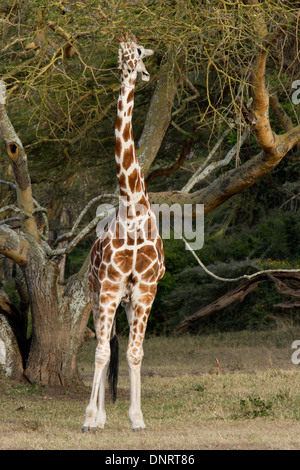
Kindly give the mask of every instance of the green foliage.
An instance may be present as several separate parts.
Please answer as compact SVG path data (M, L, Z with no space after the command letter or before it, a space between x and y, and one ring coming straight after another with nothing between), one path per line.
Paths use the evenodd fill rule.
M89 254L92 245L95 237L86 237L82 242L78 244L69 256L67 256L65 272L65 278L67 279L69 276L78 272L82 266L86 258Z
M149 331L156 334L160 334L168 332L169 328L169 318L171 313L166 307L165 300L169 298L170 294L178 289L177 285L177 275L189 267L195 266L195 261L191 253L186 250L182 240L171 239L173 240L164 240L164 247L166 271L164 276L159 283L156 297L152 309L148 322L148 327ZM175 310L172 315L177 318L177 313Z
M241 399L239 405L240 407L239 412L236 412L235 419L240 419L244 418L248 419L262 417L267 417L271 415L272 411L273 403L269 400L267 401L256 395L248 395L245 399Z
M20 301L20 298L15 285L15 281L13 280L9 281L6 281L3 283L4 289L9 298L10 302L16 306L18 306Z
M283 260L290 261L294 266L300 259L300 221L297 213L291 212L280 212L276 209L269 211L268 215L264 218L250 230L248 227L233 230L231 235L220 238L216 240L213 235L209 236L205 239L205 245L201 252L201 257L206 263L210 263L217 259L225 262L234 259L238 261L247 258L250 254L253 259L261 257L265 259L271 258L275 260Z

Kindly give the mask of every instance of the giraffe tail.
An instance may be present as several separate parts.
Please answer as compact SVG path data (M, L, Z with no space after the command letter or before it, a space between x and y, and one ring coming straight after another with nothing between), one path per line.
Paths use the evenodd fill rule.
M114 334L110 341L111 356L110 359L108 374L108 379L110 392L113 402L115 402L117 398L117 387L118 379L119 357L119 348L118 339L115 331L114 330Z

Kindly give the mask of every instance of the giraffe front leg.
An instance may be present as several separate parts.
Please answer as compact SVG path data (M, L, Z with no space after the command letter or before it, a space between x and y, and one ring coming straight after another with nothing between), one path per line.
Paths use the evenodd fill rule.
M132 426L133 431L141 430L146 428L141 408L141 366L144 353L143 352L143 341L146 329L146 326L150 308L142 305L136 305L127 316L130 323L130 333L127 351L127 362L129 367L130 387L130 400L129 413L128 413Z

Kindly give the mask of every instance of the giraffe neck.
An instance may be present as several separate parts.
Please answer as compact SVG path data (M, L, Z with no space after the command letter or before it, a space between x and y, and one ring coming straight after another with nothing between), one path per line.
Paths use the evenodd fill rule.
M146 192L144 178L137 158L132 129L132 118L134 103L134 85L135 81L123 80L118 100L117 113L117 118L115 128L115 156L117 168L117 176L120 189L120 195L126 199L128 205L140 203L142 197L146 202Z

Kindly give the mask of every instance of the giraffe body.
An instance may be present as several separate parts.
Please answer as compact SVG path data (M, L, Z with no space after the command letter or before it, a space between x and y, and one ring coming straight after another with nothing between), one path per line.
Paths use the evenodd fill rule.
M93 311L95 329L98 342L95 354L95 370L90 401L86 411L86 417L83 430L104 427L106 416L104 404L106 375L110 357L110 337L117 307L121 303L125 308L130 329L127 353L130 381L130 397L129 416L134 430L145 428L141 407L141 394L140 373L143 354L143 343L148 317L156 294L157 284L165 271L162 241L157 231L155 215L151 207L141 169L137 159L132 130L132 117L134 102L134 89L138 71L142 74L142 80L149 81L149 75L142 61L143 57L153 54L149 51L131 41L119 43L119 68L121 72L121 87L118 101L115 131L115 156L120 194L119 207L117 213L105 231L96 239L92 248L88 279L91 303Z

